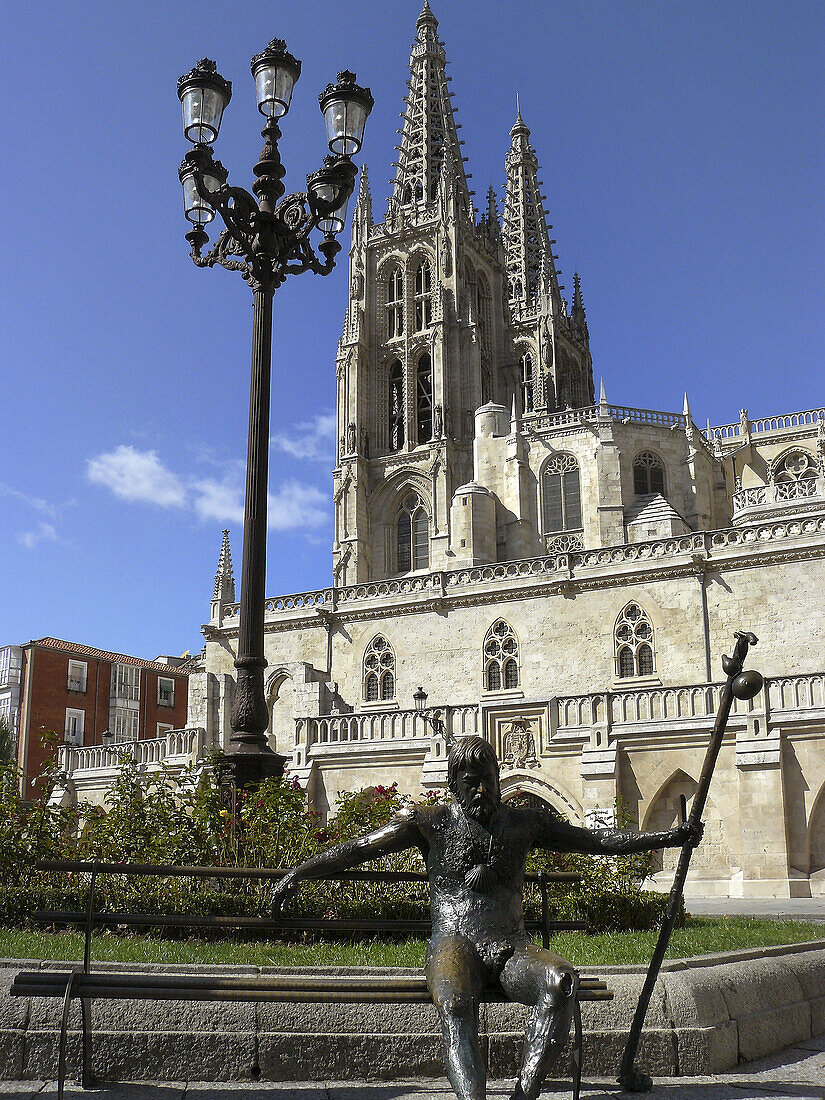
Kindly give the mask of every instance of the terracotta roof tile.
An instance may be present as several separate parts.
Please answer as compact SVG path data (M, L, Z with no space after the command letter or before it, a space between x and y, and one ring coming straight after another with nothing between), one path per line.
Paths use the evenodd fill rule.
M34 640L27 644L45 648L61 650L77 656L87 656L93 658L128 664L172 675L184 676L189 674L186 670L154 661L150 661L115 652L105 651L96 648L51 637L46 637Z

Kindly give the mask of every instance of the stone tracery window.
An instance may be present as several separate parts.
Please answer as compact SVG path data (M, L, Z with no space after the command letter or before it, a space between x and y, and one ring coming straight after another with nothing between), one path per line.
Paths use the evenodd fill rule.
M423 502L418 493L411 491L405 496L396 526L397 548L397 572L404 573L428 568L429 562L429 518Z
M634 492L637 496L647 495L657 493L665 496L665 474L663 461L651 451L644 451L637 455L633 462Z
M389 449L394 452L402 449L404 442L404 406L403 383L403 365L398 359L391 364L389 371L388 420Z
M796 450L783 455L772 471L775 488L775 498L778 501L798 499L816 495L818 468L812 455L804 450Z
M492 359L492 301L489 286L485 277L479 274L476 290L477 296L477 320L479 332L482 357L490 363Z
M484 658L484 686L486 691L509 690L518 688L520 683L519 656L518 641L512 628L504 619L499 619L490 628L485 636L483 652Z
M421 331L429 326L432 320L432 277L429 263L425 260L420 263L416 270L415 277L415 331Z
M617 679L653 675L655 670L654 653L654 634L652 625L647 614L638 603L631 601L623 609L617 619L614 631L614 656Z
M379 634L374 637L366 649L363 662L363 688L364 700L368 702L391 700L395 699L395 678L396 664L394 650L384 636Z
M419 445L427 443L431 440L433 433L432 369L431 358L429 354L425 353L419 358L416 374L417 441Z
M522 401L522 413L526 414L534 412L533 360L530 353L527 351L521 355L519 362L520 368L520 378Z
M582 529L582 519L579 464L571 454L560 453L553 456L547 463L542 474L542 483L544 507L544 532L549 533Z
M395 266L390 273L387 286L387 305L388 337L391 339L403 335L404 299L403 273L400 266Z

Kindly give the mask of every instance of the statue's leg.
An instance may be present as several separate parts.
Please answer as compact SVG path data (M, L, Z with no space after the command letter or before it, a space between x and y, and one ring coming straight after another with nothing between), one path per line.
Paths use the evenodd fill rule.
M479 1013L480 993L483 981L482 965L472 944L461 936L449 936L430 941L426 965L427 983L440 1019L445 1048L446 1069L450 1083L459 1100L486 1100L486 1068L479 1042Z
M534 1006L529 1026L526 1032L521 1071L512 1095L512 1100L534 1100L538 1097L546 1075L563 1049L569 1034L579 976L571 965L558 956L531 943L520 945L506 964L500 980L505 993L514 1001Z

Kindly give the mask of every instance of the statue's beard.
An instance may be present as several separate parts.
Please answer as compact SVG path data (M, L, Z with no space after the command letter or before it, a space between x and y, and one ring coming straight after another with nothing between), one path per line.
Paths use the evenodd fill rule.
M485 825L489 825L492 821L496 813L500 799L494 796L485 796L466 802L462 802L462 807L467 815L480 824Z

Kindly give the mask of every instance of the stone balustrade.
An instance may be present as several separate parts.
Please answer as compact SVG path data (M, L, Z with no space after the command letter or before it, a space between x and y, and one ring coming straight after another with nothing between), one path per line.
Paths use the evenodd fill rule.
M816 426L819 421L825 420L825 408L816 408L798 412L750 420L745 416L739 422L707 428L703 433L710 442L732 440L736 439L741 442L746 434L767 433L809 426Z
M636 564L675 562L680 558L706 558L752 544L776 543L805 536L821 536L825 531L825 516L812 515L788 520L777 519L753 524L621 545L549 554L537 557L382 580L270 598L266 602L267 615L276 616L288 611L334 611L364 602L420 596L438 598L491 581L507 582L546 578L565 583L575 580L587 584L589 570ZM223 605L221 626L233 626L239 611L239 603Z
M430 738L432 734L431 728L416 710L377 710L370 712L362 712L331 716L311 716L295 718L295 743L305 747L338 745L352 743L382 743L390 741ZM449 733L458 736L477 734L480 728L479 709L477 705L458 705L439 712Z
M201 758L204 750L204 730L200 728L190 728L170 731L162 737L102 745L82 746L64 745L59 748L57 761L58 771L68 778L77 779L82 773L116 772L123 758L129 757L139 766L158 768L164 764L180 766L183 762Z
M736 491L732 496L733 517L742 520L743 514L768 508L784 509L795 506L795 502L809 500L822 500L825 496L822 476L790 481L780 481L773 484L749 487Z

